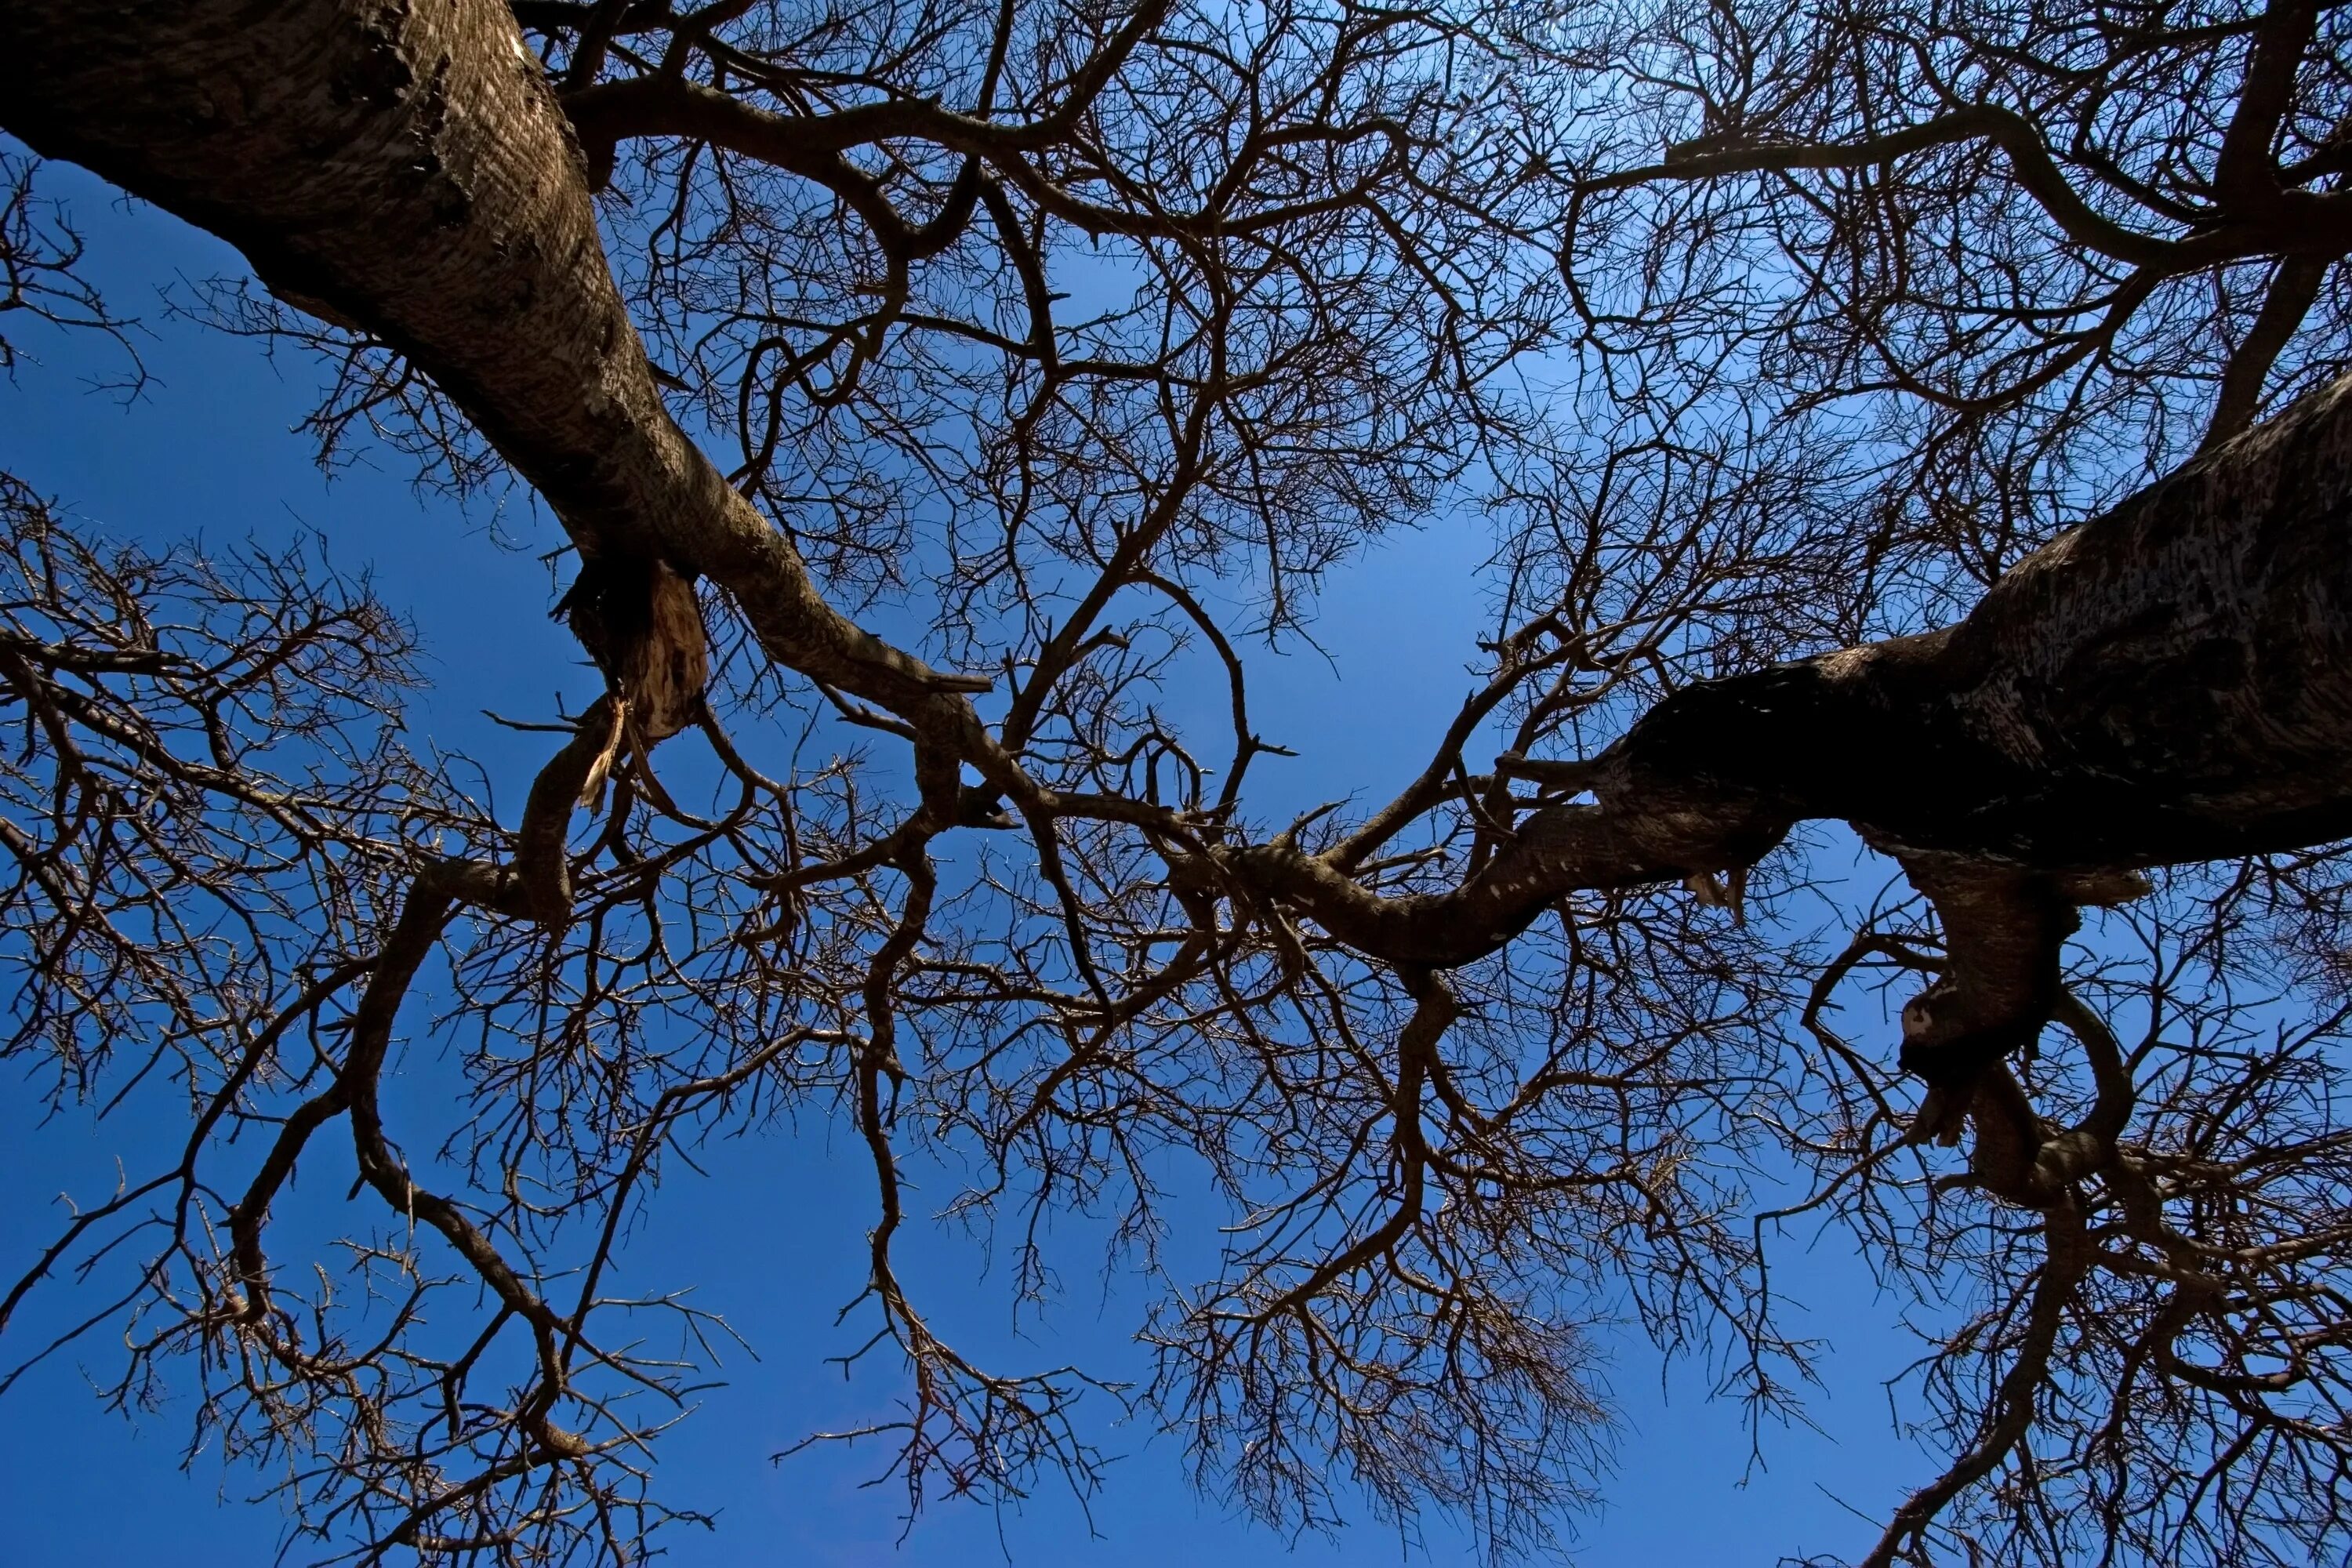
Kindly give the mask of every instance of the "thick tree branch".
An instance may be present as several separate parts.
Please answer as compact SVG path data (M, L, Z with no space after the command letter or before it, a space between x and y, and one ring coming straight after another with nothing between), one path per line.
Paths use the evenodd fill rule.
M2213 184L2218 199L2241 210L2255 210L2275 202L2282 190L2272 146L2293 100L2295 75L2316 30L2321 7L2313 0L2276 0L2267 9L2259 28L2240 99L2216 159Z
M1662 163L1617 172L1585 182L1583 191L1603 192L1664 181L1699 181L1738 173L1867 168L1940 146L1984 139L2001 148L2019 184L2071 239L2111 258L2137 265L2168 267L2179 264L2185 243L2136 232L2095 211L2066 181L2037 129L2013 111L1990 104L1958 108L1921 124L1849 143L1812 144L1780 142L1719 146L1711 139L1671 147Z
M2228 362L2216 399L2214 411L2200 449L2209 449L2245 431L2259 411L2263 385L2279 355L2306 318L2333 263L2318 257L2288 257L2278 264L2255 319Z
M491 0L425 0L403 7L348 3L282 6L260 17L226 0L88 5L37 0L0 13L0 123L38 149L76 161L239 246L270 286L322 300L387 342L429 374L547 500L588 556L665 562L719 584L776 660L946 735L992 777L1012 770L968 708L924 663L862 630L825 602L789 541L737 493L670 419L604 259L576 143L509 10Z

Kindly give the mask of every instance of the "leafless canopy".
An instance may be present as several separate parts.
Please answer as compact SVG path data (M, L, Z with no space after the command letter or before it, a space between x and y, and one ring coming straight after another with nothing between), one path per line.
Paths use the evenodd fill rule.
M167 1373L202 1386L204 1424L279 1487L306 1552L491 1563L632 1562L666 1512L653 1454L701 1373L644 1350L725 1332L683 1293L616 1294L609 1265L667 1171L714 1133L840 1124L871 1161L870 1268L843 1333L859 1375L900 1380L904 1419L876 1432L909 1499L1097 1480L1096 1405L1130 1405L1179 1436L1202 1482L1279 1522L1452 1509L1500 1554L1538 1548L1590 1494L1607 1418L1591 1373L1602 1302L1627 1296L1661 1347L1703 1352L1755 1421L1786 1410L1815 1355L1775 1315L1760 1191L1808 1186L1788 1222L1848 1226L1929 1336L1906 1396L1946 1463L1858 1562L2295 1563L2352 1548L2352 1128L2345 1122L2344 836L2352 832L2351 397L2334 381L2352 342L2352 7L2077 0L1375 6L1340 0L1259 5L607 0L313 0L257 24L220 0L16 0L0 27L0 123L242 246L261 283L210 299L229 326L309 341L331 366L322 443L374 433L455 487L525 479L568 531L580 574L559 606L601 668L532 779L481 779L404 741L404 624L317 555L151 555L76 536L17 480L0 489L0 867L16 997L5 1050L66 1101L166 1087L189 1107L187 1142L76 1215L0 1305L140 1260L89 1325L131 1325L123 1401ZM1486 530L1495 606L1458 718L1406 747L1418 770L1290 822L1252 809L1284 741L1252 720L1252 659L1307 637L1326 580L1387 531ZM961 1174L943 1217L992 1241L1016 1302L1049 1290L1054 1215L1103 1217L1118 1268L1151 1282L1143 1370L985 1364L943 1339L900 1279L914 1161ZM0 171L0 307L105 321L15 155ZM1852 822L1899 877L1817 947L1801 821ZM437 1028L462 1124L436 1150L380 1103L385 1063ZM271 1223L292 1171L333 1143L357 1169L349 1225L321 1250ZM1162 1260L1165 1226L1211 1193L1234 1225L1205 1279ZM1865 1003L1919 983L1898 1042Z

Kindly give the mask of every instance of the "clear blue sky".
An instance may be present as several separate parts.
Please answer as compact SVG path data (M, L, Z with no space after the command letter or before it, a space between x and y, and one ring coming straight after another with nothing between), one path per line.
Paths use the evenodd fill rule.
M480 721L480 708L544 715L555 693L587 694L576 647L546 621L550 577L535 556L561 541L552 524L519 503L498 520L414 494L396 456L323 479L291 426L308 408L314 366L163 316L159 288L242 268L233 252L160 215L121 205L96 182L51 170L50 191L70 198L114 306L145 320L154 385L130 409L88 384L121 368L108 344L11 330L37 358L0 386L0 462L89 525L159 543L198 533L218 543L317 528L344 567L372 567L383 599L416 620L442 691L420 705L415 729L485 760L516 795L537 753ZM830 1313L854 1289L867 1198L855 1164L812 1131L719 1150L702 1180L673 1181L658 1199L659 1225L626 1255L635 1279L694 1284L759 1348L663 1447L664 1489L677 1502L719 1510L719 1531L665 1535L672 1562L686 1564L1024 1564L1104 1561L1133 1564L1471 1563L1470 1543L1433 1521L1414 1548L1369 1521L1334 1540L1286 1541L1188 1491L1173 1446L1134 1427L1103 1435L1122 1461L1087 1521L1065 1498L1046 1496L1015 1511L936 1506L903 1535L895 1489L861 1489L856 1457L822 1455L772 1466L769 1457L811 1429L844 1422L889 1391L877 1375L846 1388L820 1358L842 1347ZM1837 1343L1832 1384L1811 1401L1819 1431L1767 1431L1761 1469L1752 1469L1738 1409L1706 1402L1703 1368L1668 1369L1631 1332L1617 1344L1612 1384L1624 1424L1607 1510L1585 1528L1573 1556L1591 1568L1675 1563L1769 1564L1785 1554L1856 1553L1875 1531L1838 1500L1882 1516L1930 1467L1895 1432L1879 1384L1913 1353L1846 1243L1784 1241L1775 1279L1811 1311L1800 1325ZM242 1503L255 1481L207 1450L187 1458L190 1405L183 1395L131 1423L100 1409L84 1374L111 1372L116 1340L100 1334L26 1380L0 1405L0 1566L166 1563L201 1568L270 1562L281 1525L274 1507ZM1300 751L1280 780L1302 803L1386 790L1412 770L1470 684L1464 668L1477 626L1476 540L1432 532L1395 540L1334 584L1318 635L1333 661L1307 651L1269 667L1252 697L1261 727ZM68 1111L44 1127L26 1079L0 1086L0 1259L12 1276L51 1232L56 1193L103 1194L119 1154L138 1166L169 1123ZM1081 1283L1060 1313L1031 1331L1028 1355L1061 1361L1117 1332ZM49 1289L0 1349L11 1365L80 1304L68 1290ZM975 1285L971 1251L942 1247L918 1266L947 1300Z

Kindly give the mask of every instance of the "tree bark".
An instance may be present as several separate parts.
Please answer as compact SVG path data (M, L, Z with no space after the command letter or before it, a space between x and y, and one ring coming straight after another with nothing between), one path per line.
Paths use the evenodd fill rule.
M1934 1090L1914 1126L1916 1135L1952 1138L1973 1114L1980 1134L2031 1143L1998 1094L1978 1099L1989 1068L2034 1039L2061 999L2058 960L2080 904L2117 902L2146 889L2135 869L2297 847L2352 834L2352 388L2347 377L2151 486L2021 562L1958 625L1690 687L1654 707L1589 770L1596 804L1539 810L1482 874L1446 893L1384 900L1317 859L1277 843L1236 855L1233 870L1304 909L1342 941L1401 964L1456 966L1500 948L1570 890L1624 887L1750 865L1801 818L1842 818L1901 862L1946 926L1948 973L1905 1008L1903 1064Z
M2313 844L2352 835L2352 377L2157 482L2021 563L1958 625L1689 687L1657 705L1589 768L1596 805L1558 805L1533 814L1486 871L1447 894L1382 900L1312 858L1272 845L1236 857L1242 872L1309 908L1338 936L1402 962L1455 965L1496 949L1568 890L1623 887L1749 865L1803 818L1843 819L1908 866L1943 906L1960 868L2042 875L2069 903L2106 901L2129 887L2112 873Z
M0 125L46 155L76 162L236 246L272 290L322 302L423 367L550 505L586 556L669 563L687 575L707 574L730 592L771 655L804 673L949 731L983 763L992 748L967 705L942 693L955 685L855 626L823 599L788 540L738 494L668 416L603 254L577 142L507 6L492 0L14 0L0 10Z

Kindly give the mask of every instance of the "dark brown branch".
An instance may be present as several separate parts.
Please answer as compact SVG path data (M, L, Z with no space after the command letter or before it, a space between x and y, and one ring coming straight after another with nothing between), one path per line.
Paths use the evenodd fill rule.
M412 357L545 497L587 554L669 562L719 582L778 661L956 738L968 757L1001 784L1012 769L969 710L921 662L865 632L824 601L790 542L739 495L672 423L605 266L569 128L520 46L510 13L492 0L456 0L407 14L386 34L367 7L322 5L278 14L262 30L229 4L152 5L101 18L76 5L13 6L0 21L0 112L12 133L84 164L240 245L264 279L329 302ZM316 79L367 83L320 119L305 85ZM247 109L231 121L210 110L220 93L237 93ZM126 29L142 41L133 55L114 46Z
M1853 143L1819 145L1779 143L1717 148L1706 141L1672 148L1664 163L1593 178L1581 188L1591 192L1619 190L1652 183L1696 181L1745 173L1868 168L1933 148L1975 140L1991 141L2008 156L2014 177L2070 238L2112 258L2142 266L2178 267L2191 243L2142 235L2110 220L2090 206L2064 178L2038 130L2020 116L1996 105L1974 105L1947 112L1927 122Z
M2282 351L2304 322L2334 262L2323 258L2288 257L2278 264L2255 318L2228 362L2200 451L2208 450L2244 432L2258 415L2264 384Z
M2315 33L2321 8L2314 0L2273 0L2262 20L2237 105L2216 159L2213 184L2218 201L2232 210L2257 211L2275 204L2282 189L2272 147L2293 99L2296 73Z
M1888 1568L1906 1555L1920 1552L1926 1535L1946 1506L2010 1457L2030 1430L2059 1333L2092 1262L2083 1214L2069 1205L2046 1214L2042 1228L2047 1252L2034 1286L2027 1321L1976 1441L1933 1482L1918 1490L1900 1508L1861 1568Z

